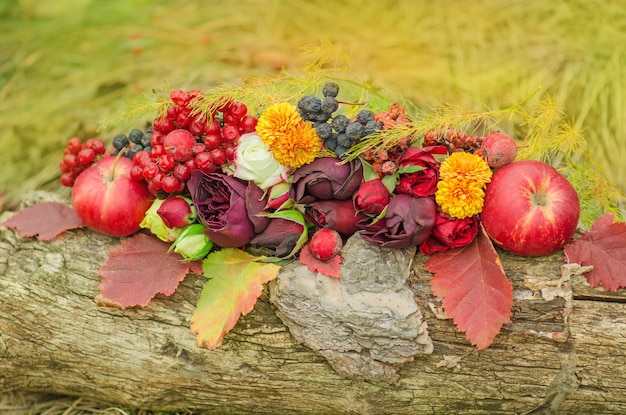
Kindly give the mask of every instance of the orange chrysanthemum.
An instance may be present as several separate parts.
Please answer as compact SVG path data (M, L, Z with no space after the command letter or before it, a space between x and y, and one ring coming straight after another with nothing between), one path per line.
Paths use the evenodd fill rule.
M455 178L447 180L439 180L435 197L436 203L440 206L441 211L452 217L460 219L473 216L481 212L484 204L484 197L483 184L477 182L458 179Z
M477 183L484 185L491 181L492 172L486 161L481 157L474 154L463 152L454 152L441 164L439 172L439 178L444 181L454 179Z
M266 145L270 146L277 138L289 133L294 128L303 121L295 106L286 102L270 105L257 120L256 131L259 136Z
M438 184L435 199L442 211L452 217L460 219L478 214L482 211L484 203L484 188L491 180L492 172L488 164L481 157L474 154L462 152L454 152L440 165Z
M321 142L316 132L311 123L305 121L301 121L288 132L279 135L275 135L273 140L269 147L276 160L281 164L288 167L297 168L312 162L321 148Z

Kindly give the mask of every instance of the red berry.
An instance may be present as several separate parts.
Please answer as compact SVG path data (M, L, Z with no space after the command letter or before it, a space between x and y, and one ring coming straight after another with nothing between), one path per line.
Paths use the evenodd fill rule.
M166 153L165 146L163 145L154 145L153 147L152 145L151 156L154 158L156 158Z
M75 177L70 173L63 173L60 178L60 182L62 186L68 187L72 187L73 186L75 181Z
M170 175L166 175L161 182L162 190L167 193L172 193L177 192L180 186L180 182L174 177Z
M140 150L142 151L139 151L133 155L133 163L139 166L143 166L147 163L151 161L151 154L149 151L145 150Z
M173 120L171 120L165 117L163 117L154 121L153 126L153 131L159 132L163 134L166 134L174 130L176 127Z
M190 97L188 93L184 91L179 89L175 89L170 92L170 99L175 103L178 105L182 106L186 106L189 102L191 98Z
M170 106L166 111L166 118L170 120L175 121L180 111L180 107L176 105L174 106Z
M105 153L106 151L106 147L105 143L101 140L96 138L88 138L85 143L85 147L87 147L93 149L96 155L101 155Z
M172 155L170 154L166 154L159 156L158 161L159 168L164 172L169 172L175 167L176 163Z
M96 155L95 151L91 148L82 148L76 156L76 159L77 163L83 166L89 166L94 160Z
M239 128L236 125L232 124L226 124L222 129L222 141L226 143L236 143L240 136Z
M258 122L258 119L252 115L247 115L242 118L242 119L239 125L239 128L245 133L251 132L255 131L256 126Z
M183 164L177 164L172 171L172 175L178 180L181 182L187 182L189 179L191 175L191 171L187 165Z
M201 169L205 168L210 164L214 164L214 159L211 153L209 152L204 152L197 154L195 157L195 167L199 169Z
M218 166L222 165L226 160L226 156L225 151L221 148L217 147L219 148L212 149L210 152L211 156L212 154L214 164Z
M496 169L511 163L515 160L517 153L517 146L515 141L507 135L497 132L493 132L484 138L484 139L479 150L483 157L490 167Z
M219 102L217 108L217 110L223 113L227 112L234 101L231 97L222 97Z
M176 125L180 128L188 128L191 122L191 118L189 112L190 111L182 110L178 115L176 119Z
M314 257L322 261L327 261L339 254L342 250L343 244L341 237L337 231L327 228L322 228L315 233L311 238L309 245L309 249Z
M163 144L164 134L157 131L153 131L151 136L150 137L150 144L151 146Z
M208 134L205 136L203 141L206 147L207 148L211 150L216 148L220 145L222 138L219 132L216 134Z
M179 162L183 162L189 159L193 155L192 148L196 143L195 138L191 132L183 129L176 129L168 134L164 139L163 144L167 152L172 155L173 159Z
M205 151L206 147L205 144L201 143L195 143L192 147L192 152L194 155Z
M229 124L239 125L241 118L237 118L236 116L229 112L228 112L224 115L223 119L224 123Z
M80 138L78 137L73 137L67 142L66 147L66 149L72 154L77 154L82 148L82 143Z
M150 181L150 182L155 190L160 191L162 190L162 182L165 177L165 176L162 172L158 172Z
M248 110L247 107L244 103L240 102L233 102L233 103L228 110L228 114L224 114L226 115L231 114L235 119L240 120L246 115Z
M142 167L138 165L134 165L131 169L129 173L130 176L133 180L140 181L144 180L143 172L143 168Z
M69 153L71 154L66 154L63 156L62 163L66 165L67 167L72 168L77 166L78 162L76 158L76 156L77 155Z
M193 120L189 125L189 130L193 135L197 136L201 136L204 132L204 123L201 122L196 120Z
M214 134L217 135L219 134L221 129L221 125L219 121L215 119L213 119L213 120L205 125L205 133L208 135Z
M152 162L151 162L143 166L143 173L142 171L143 176L146 180L150 180L154 178L159 171L159 169L156 163Z
M235 159L236 155L237 146L235 145L228 145L224 147L223 146L226 158L228 161L232 161Z

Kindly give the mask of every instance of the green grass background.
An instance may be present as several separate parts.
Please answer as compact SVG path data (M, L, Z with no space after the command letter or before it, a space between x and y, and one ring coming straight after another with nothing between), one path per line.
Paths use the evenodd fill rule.
M386 89L396 91L422 108L449 103L474 107L505 108L519 101L540 87L555 99L575 127L582 129L594 166L611 184L623 192L626 187L626 8L621 0L483 0L405 1L325 0L218 0L174 2L162 0L1 0L0 9L0 210L13 208L27 190L42 188L57 189L58 165L65 142L74 134L85 138L97 136L109 141L117 131L97 131L101 122L124 107L127 100L164 87L205 89L222 82L237 82L243 78L302 68L313 50L331 50L353 76ZM133 126L120 125L122 133Z

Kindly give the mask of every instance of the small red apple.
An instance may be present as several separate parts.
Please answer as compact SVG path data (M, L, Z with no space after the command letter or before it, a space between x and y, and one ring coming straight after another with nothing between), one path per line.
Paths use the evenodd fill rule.
M485 193L484 206L481 216L481 221L487 233L495 243L513 254L524 256L542 256L551 254L562 248L573 236L577 227L580 213L580 204L578 196L572 184L554 168L546 163L530 160L514 162L500 168L494 173Z
M73 207L82 222L90 229L116 237L127 236L139 230L146 211L152 204L153 196L149 191L146 182L134 180L129 175L134 163L126 157L117 157L109 156L103 158L85 170L78 176L72 189L72 201Z

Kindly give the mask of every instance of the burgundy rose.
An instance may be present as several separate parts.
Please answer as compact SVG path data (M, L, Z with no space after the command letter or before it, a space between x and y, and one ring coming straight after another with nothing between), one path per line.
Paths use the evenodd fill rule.
M189 190L199 218L206 227L205 233L214 243L222 247L244 247L255 235L254 227L248 216L246 205L246 193L247 183L236 178L218 173L205 173L196 169L187 183Z
M281 218L271 218L262 232L256 235L250 242L250 244L260 246L269 249L273 251L273 255L280 258L288 256L296 246L297 242L304 230L304 225Z
M305 205L305 219L320 228L327 228L335 230L345 237L349 237L359 229L358 223L365 215L356 212L353 202L350 200L319 200Z
M395 189L396 193L405 193L420 197L434 194L437 189L438 173L440 163L434 158L433 154L445 154L447 151L444 146L434 146L420 147L412 146L407 149L398 160L400 168L399 181ZM411 168L422 168L418 170L411 172Z
M356 210L368 215L378 216L389 203L391 196L389 191L380 179L375 179L363 182L362 182L359 188L353 198Z
M195 211L192 209L191 200L188 199L181 196L172 196L166 199L165 199L157 211L157 213L165 225L169 228L182 228L190 224L195 221L196 215Z
M364 239L381 247L392 248L404 248L412 246L418 246L431 235L436 216L436 205L432 197L417 197L406 194L399 194L391 198L386 211L385 216L372 225L365 225L361 234Z
M342 163L339 159L331 157L321 157L314 160L314 161L299 168L294 172L290 192L290 196L296 203L305 204L318 200L342 200L351 199L354 193L358 188L363 178L363 168L361 162L356 159L346 163Z
M479 230L479 222L477 216L467 217L462 219L452 218L437 211L435 223L431 236L420 245L420 252L424 255L431 255L432 253L445 251L451 248L462 247L467 245L473 241Z

